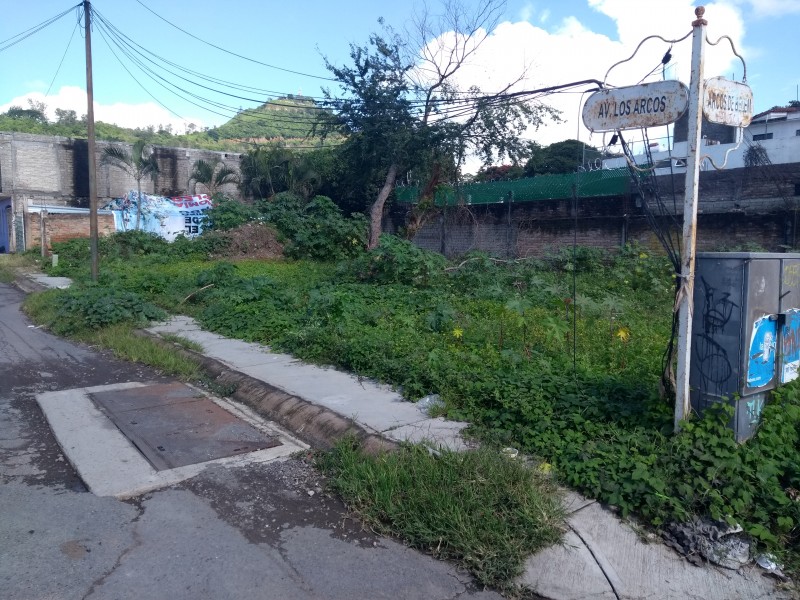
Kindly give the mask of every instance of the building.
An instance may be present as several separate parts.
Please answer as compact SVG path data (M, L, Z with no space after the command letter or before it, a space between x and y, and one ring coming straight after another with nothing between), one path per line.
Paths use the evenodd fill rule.
M54 242L89 235L88 195L88 140L15 133L0 133L0 252L17 252L39 246L43 236L48 247ZM188 180L191 169L198 159L212 160L218 157L229 166L238 168L241 154L156 146L153 150L159 163L159 173L155 181L149 178L142 180L142 193L177 196L193 192ZM102 149L110 143L99 141L96 148L98 205L103 206L113 198L124 196L130 189L136 189L136 181L121 169L101 164ZM98 215L100 234L104 235L114 231L114 222L110 211L100 211ZM229 184L222 190L227 194L239 196L235 185Z

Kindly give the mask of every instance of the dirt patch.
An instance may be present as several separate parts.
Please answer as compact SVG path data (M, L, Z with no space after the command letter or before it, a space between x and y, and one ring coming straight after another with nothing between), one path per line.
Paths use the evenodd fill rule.
M219 258L247 258L270 259L282 258L284 247L278 240L278 234L274 229L263 223L248 223L227 231L214 232L213 235L227 242L225 250L214 255Z
M293 527L311 526L329 530L333 537L364 547L378 546L381 538L363 527L338 498L328 491L325 478L313 467L313 453L305 452L286 460L237 468L215 465L207 467L199 476L176 485L174 489L186 489L207 500L222 519L239 529L250 542L278 545L283 531Z

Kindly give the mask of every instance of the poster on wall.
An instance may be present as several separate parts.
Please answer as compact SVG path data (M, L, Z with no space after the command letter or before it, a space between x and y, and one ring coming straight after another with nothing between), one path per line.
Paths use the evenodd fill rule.
M747 374L747 386L753 388L764 387L772 381L775 373L777 330L777 322L774 316L766 315L754 321L748 357Z
M800 365L800 309L792 309L784 313L785 320L781 330L781 364L780 383L787 383L797 378Z
M205 212L213 206L211 199L205 194L189 196L169 197L141 194L141 211L139 229L156 234L171 242L180 234L193 238L201 233ZM115 199L103 208L113 211L116 231L127 231L136 229L136 219L138 199L138 193L133 189L125 197Z

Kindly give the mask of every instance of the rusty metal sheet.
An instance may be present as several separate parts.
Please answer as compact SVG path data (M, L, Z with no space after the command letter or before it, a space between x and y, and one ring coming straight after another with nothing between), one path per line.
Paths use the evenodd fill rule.
M204 398L206 397L197 390L176 381L175 383L157 384L134 388L92 394L93 398L107 411L115 414L132 410L183 402Z
M275 437L266 435L228 412L194 390L181 384L164 384L118 391L93 394L92 398L107 414L124 435L129 438L155 469L161 470L194 464L277 446L281 444Z
M689 94L686 86L677 80L669 80L619 88L602 90L593 94L587 99L582 112L583 122L588 129L594 132L634 129L667 125L676 121L687 110Z
M705 80L702 106L704 115L709 122L736 127L745 127L750 124L753 114L753 96L751 88L745 84L726 79L722 77L715 77Z

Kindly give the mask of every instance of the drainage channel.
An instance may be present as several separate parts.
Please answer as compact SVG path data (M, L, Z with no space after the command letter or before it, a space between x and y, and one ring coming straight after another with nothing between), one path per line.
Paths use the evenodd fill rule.
M129 440L133 443L156 470L164 470L252 452L277 446L281 443L276 437L267 435L223 409L195 389L180 383L166 383L134 388L93 393L89 396Z

